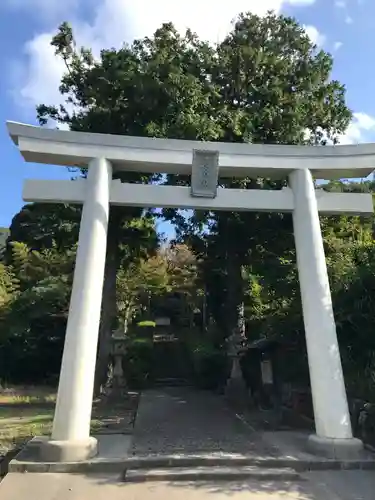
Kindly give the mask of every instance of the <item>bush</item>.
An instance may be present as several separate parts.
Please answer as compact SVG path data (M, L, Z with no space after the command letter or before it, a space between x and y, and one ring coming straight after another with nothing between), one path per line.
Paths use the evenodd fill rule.
M146 321L141 321L137 323L137 326L140 327L156 327L156 323L154 321L148 320L144 320Z
M128 344L126 352L123 358L123 366L125 379L129 387L133 389L141 389L147 386L151 377L153 354L153 342L148 339L134 339Z
M207 345L202 344L193 346L191 351L193 366L195 384L200 388L214 390L224 386L229 375L230 365L229 360L225 351L206 344Z
M37 318L37 320L30 320L30 325L28 329L22 330L20 329L8 336L2 336L0 342L0 378L10 383L22 384L23 383L44 384L48 382L53 384L57 383L60 371L62 355L64 345L66 326L66 322L65 318L56 318L47 316L44 318Z

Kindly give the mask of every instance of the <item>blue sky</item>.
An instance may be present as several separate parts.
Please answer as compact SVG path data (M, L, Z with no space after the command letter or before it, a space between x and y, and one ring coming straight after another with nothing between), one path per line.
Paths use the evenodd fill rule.
M353 122L341 142L352 143L375 141L375 101L373 94L375 71L374 59L375 47L375 0L252 0L192 0L182 3L173 0L0 0L0 66L3 70L0 82L0 144L2 163L2 173L0 187L0 226L8 226L12 218L22 206L22 185L25 178L69 178L70 174L62 167L28 164L24 163L17 150L8 137L5 125L6 120L35 123L35 105L39 103L54 104L59 102L58 85L62 69L49 46L49 42L59 23L65 20L70 21L75 29L79 44L91 46L96 54L101 48L120 45L123 40L130 41L135 37L151 34L162 22L172 20L180 30L188 25L202 37L215 41L219 40L226 32L232 18L240 12L249 10L262 15L269 9L293 15L303 24L314 41L334 55L335 62L333 76L347 85L347 103L355 114Z

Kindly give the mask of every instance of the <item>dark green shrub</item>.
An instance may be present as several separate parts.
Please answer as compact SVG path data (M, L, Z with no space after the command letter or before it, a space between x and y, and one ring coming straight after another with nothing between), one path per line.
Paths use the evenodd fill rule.
M191 350L195 384L200 388L214 390L224 386L229 374L230 364L225 351L209 345L205 345L195 345Z
M155 327L156 325L157 324L153 321L149 320L145 320L137 323L137 326L140 327Z
M123 360L123 366L125 378L128 385L131 389L141 389L147 386L150 379L152 369L153 349L153 344L151 340L147 339L133 339L128 345L126 353Z
M57 383L59 375L65 336L66 324L65 318L58 318L46 315L44 318L31 319L29 328L15 332L8 336L3 336L0 341L0 378L8 383L23 384L43 384L47 382L52 383Z

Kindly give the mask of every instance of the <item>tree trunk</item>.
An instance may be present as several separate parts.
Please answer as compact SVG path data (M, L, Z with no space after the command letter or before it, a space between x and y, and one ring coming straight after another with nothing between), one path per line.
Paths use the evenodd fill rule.
M132 308L132 304L128 304L125 310L124 319L123 331L125 335L128 333L129 321L130 323Z
M98 394L102 385L106 383L111 345L110 341L117 312L116 299L116 279L120 256L119 251L119 243L120 225L124 214L119 207L111 206L108 230L106 261L101 312L101 319L99 331L99 341L98 346L95 379L94 393Z
M246 332L245 311L245 306L243 298L243 280L241 276L242 284L242 295L240 303L239 302L238 307L237 324L238 332L244 340L246 337Z
M239 334L243 337L245 337L245 326L244 303L244 285L242 273L242 266L238 258L234 253L228 252L227 269L227 302L226 306L227 312L226 316L227 318L227 335L229 336L235 333Z
M206 286L204 285L203 295L202 300L202 331L204 334L207 330L208 326L207 307Z

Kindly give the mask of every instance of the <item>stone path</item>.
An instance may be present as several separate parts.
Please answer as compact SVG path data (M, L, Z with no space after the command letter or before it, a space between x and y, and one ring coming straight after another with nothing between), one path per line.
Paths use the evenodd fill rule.
M133 438L132 454L138 456L158 454L201 454L208 453L257 455L262 454L270 456L274 456L276 452L272 446L265 444L257 433L239 419L232 410L226 407L223 398L208 392L179 387L147 391L142 395L138 411Z
M253 480L249 479L237 480L178 481L168 480L161 482L135 484L123 482L123 471L115 473L105 472L98 474L84 473L80 470L74 473L20 474L15 472L8 474L0 485L0 500L108 500L163 500L168 497L178 500L366 500L374 500L375 482L375 472L360 470L307 472L301 474L300 479L294 481L278 479ZM284 437L271 432L261 434L242 422L224 403L223 399L210 393L195 391L183 388L173 388L165 390L146 391L141 398L132 447L132 454L136 456L159 455L209 454L214 455L278 456L281 450L288 451L287 455L298 456L299 443L287 433L281 433ZM112 458L114 446L120 459L130 443L118 442L118 435L100 436L116 443L109 443ZM130 441L130 436L122 436Z

